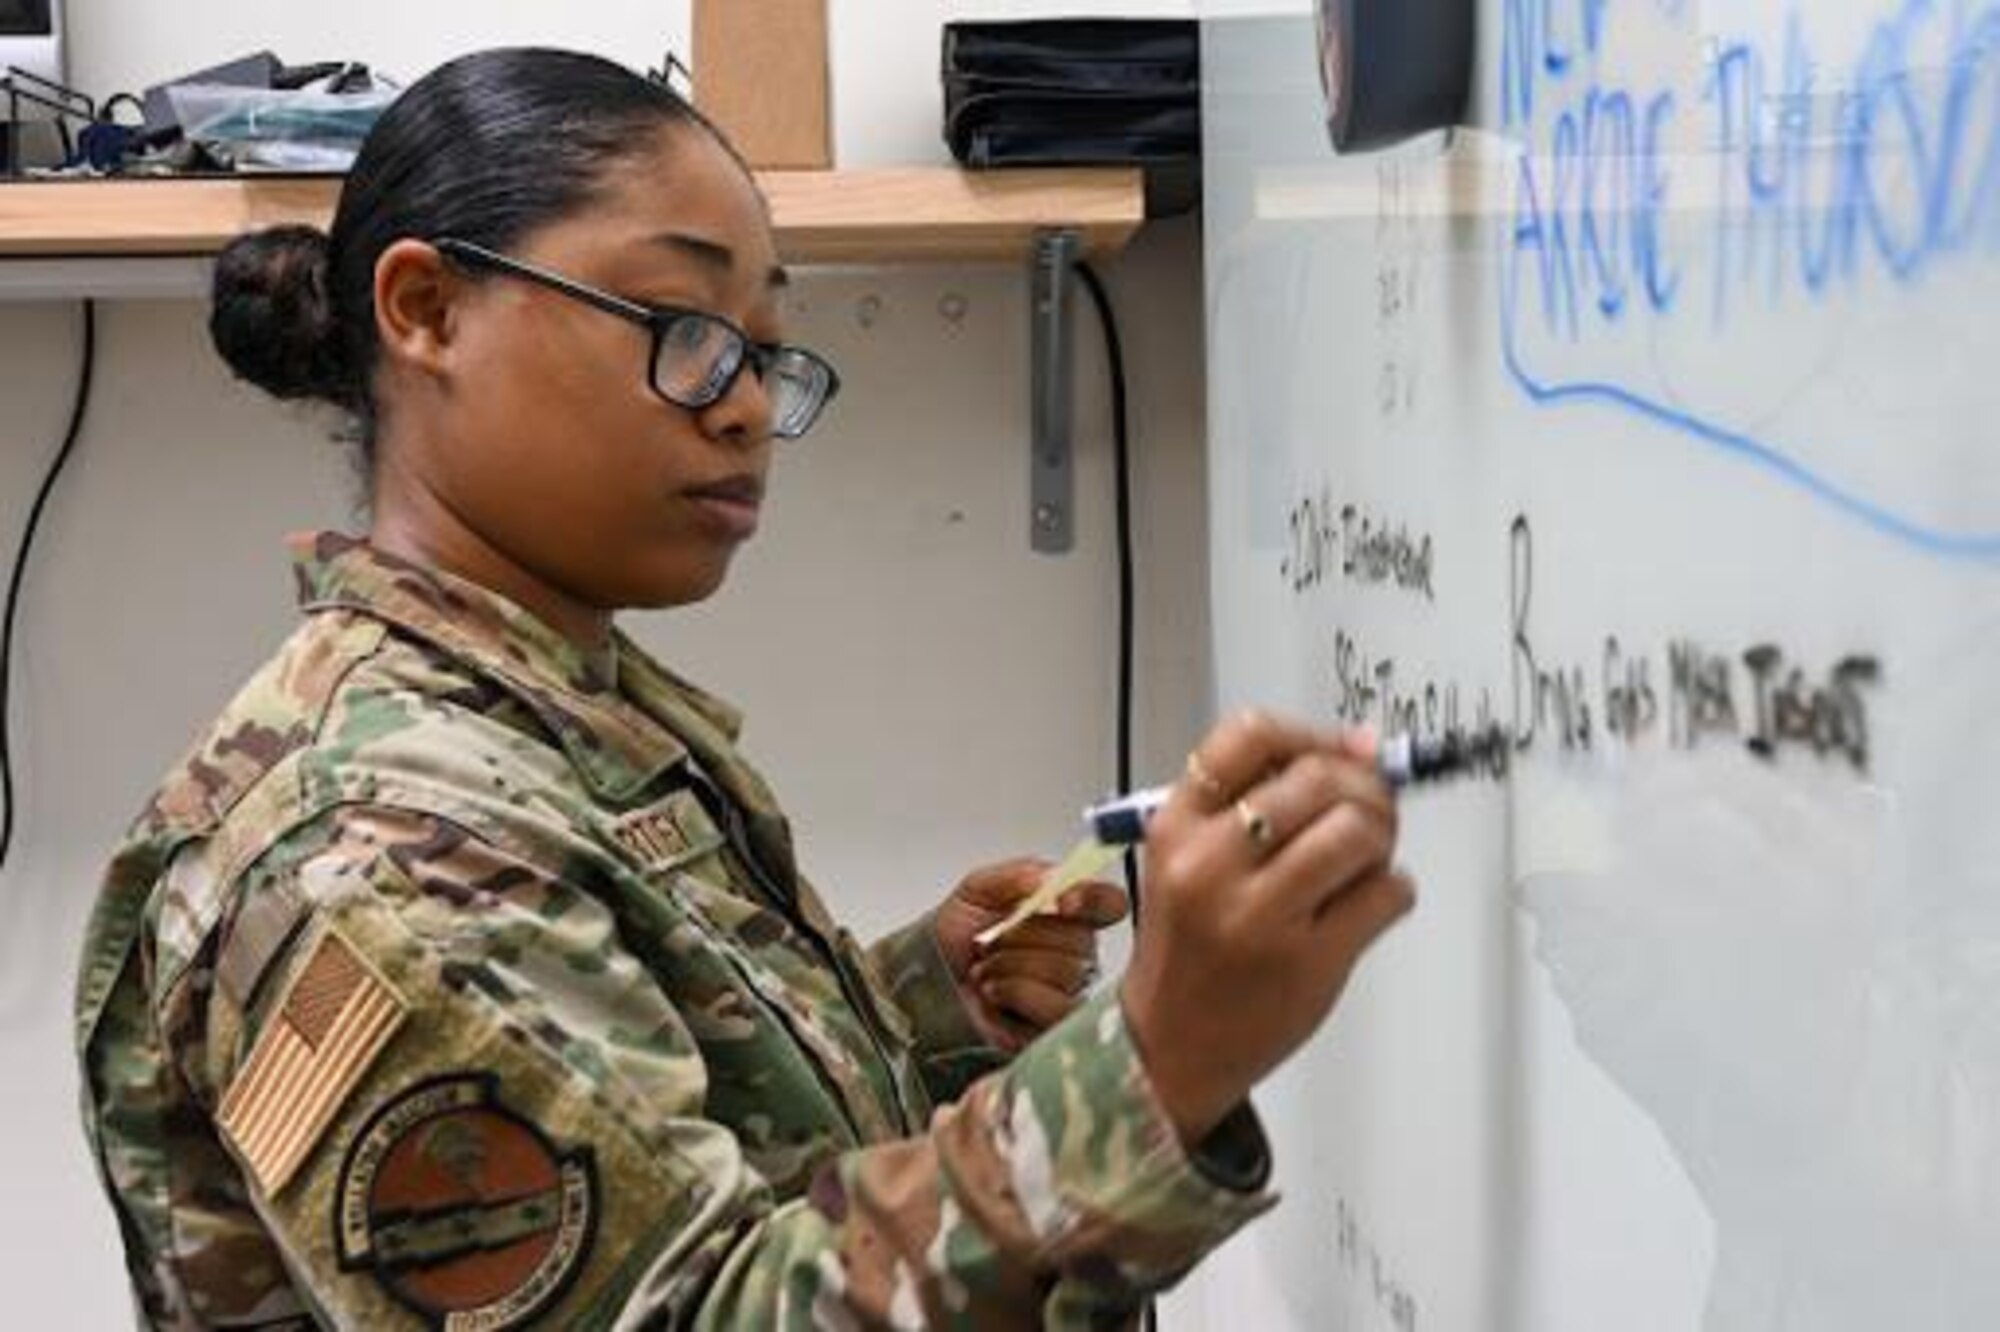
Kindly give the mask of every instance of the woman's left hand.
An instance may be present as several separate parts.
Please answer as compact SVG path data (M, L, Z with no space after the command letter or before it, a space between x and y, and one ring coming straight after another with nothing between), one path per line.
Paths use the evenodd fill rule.
M1095 881L1081 883L1065 892L1053 912L1032 917L985 948L976 943L977 934L1002 920L1038 885L1051 866L1044 860L1020 859L973 872L955 890L936 915L936 937L951 974L965 996L981 1034L996 1047L1012 1054L1074 1009L1097 976L1097 932L1120 922L1127 914L1126 894L1117 885Z

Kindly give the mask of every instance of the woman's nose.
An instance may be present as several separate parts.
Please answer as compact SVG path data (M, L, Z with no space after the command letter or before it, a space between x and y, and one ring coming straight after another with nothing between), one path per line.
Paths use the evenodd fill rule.
M771 397L755 364L747 359L724 394L699 414L703 431L714 438L749 444L761 443L771 438L775 427L774 411Z

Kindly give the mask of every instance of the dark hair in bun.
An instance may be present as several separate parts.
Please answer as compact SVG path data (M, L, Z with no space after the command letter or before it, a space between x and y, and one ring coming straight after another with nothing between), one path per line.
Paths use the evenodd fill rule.
M329 295L329 237L315 228L288 225L239 238L224 251L214 271L210 333L215 346L237 375L281 400L321 400L351 407Z
M487 51L453 60L404 91L375 125L347 178L330 235L300 227L282 227L237 238L223 253L215 271L210 329L216 347L238 375L281 399L328 402L355 417L365 456L371 453L379 415L372 384L379 351L373 304L374 271L381 254L397 240L453 237L501 252L588 205L612 171L652 149L651 133L669 125L695 125L728 147L720 133L673 89L596 56L530 47Z

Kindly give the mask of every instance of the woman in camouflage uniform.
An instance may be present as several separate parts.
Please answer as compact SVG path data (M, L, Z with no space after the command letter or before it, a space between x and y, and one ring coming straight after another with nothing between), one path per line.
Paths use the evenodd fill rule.
M774 238L755 183L715 132L668 90L587 56L512 50L458 60L409 90L365 145L329 235L289 228L240 240L219 263L212 332L237 371L281 398L331 402L358 421L371 485L368 538L303 537L294 553L304 623L163 785L112 866L89 935L77 1006L86 1124L119 1221L142 1323L153 1328L1111 1327L1268 1204L1269 1161L1247 1092L1323 1021L1356 957L1411 903L1410 885L1390 871L1394 808L1360 748L1268 719L1242 718L1205 739L1147 846L1154 910L1122 983L1086 998L1095 931L1123 913L1116 889L1093 884L985 954L973 937L1032 885L1033 864L976 873L934 914L866 951L836 925L797 868L775 799L734 750L735 714L651 660L612 625L616 609L690 604L711 595L755 523L774 440L804 434L836 388L830 367L779 337Z

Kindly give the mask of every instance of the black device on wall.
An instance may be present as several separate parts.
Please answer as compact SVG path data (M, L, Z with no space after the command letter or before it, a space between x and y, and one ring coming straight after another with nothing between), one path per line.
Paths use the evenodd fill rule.
M1335 149L1343 153L1385 148L1431 130L1451 128L1463 123L1471 93L1477 33L1477 0L1317 0L1319 64L1327 99L1327 123Z

